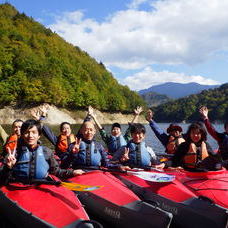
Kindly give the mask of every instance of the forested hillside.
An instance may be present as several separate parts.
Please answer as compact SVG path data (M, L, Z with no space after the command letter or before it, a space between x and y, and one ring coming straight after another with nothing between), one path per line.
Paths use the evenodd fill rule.
M76 108L84 108L91 105L101 110L116 111L130 111L138 105L143 105L144 103L140 96L135 92L131 91L128 87L120 85L113 77L111 73L107 71L102 63L98 63L85 52L74 46L66 42L59 36L24 14L17 11L14 7L9 4L0 4L0 102L1 106L10 104L25 105L40 104L38 103L47 102L61 107Z
M200 94L194 95L190 95L189 97L183 98L170 102L161 105L153 109L155 113L155 120L162 122L173 122L190 121L199 120L200 117L198 111L199 107L206 105L209 109L209 117L212 121L217 120L222 120L220 121L228 120L228 83L226 83L219 87L219 88L207 90L202 91Z
M140 94L141 98L142 97L149 107L156 106L160 105L161 104L165 103L171 100L172 99L167 96L163 94L159 94L155 92L146 92L148 93Z

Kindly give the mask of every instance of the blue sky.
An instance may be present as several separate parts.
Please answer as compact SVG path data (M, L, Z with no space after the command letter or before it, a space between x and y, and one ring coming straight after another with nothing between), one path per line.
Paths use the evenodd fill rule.
M41 0L37 1L25 0L7 0L20 11L33 18L57 33L67 41L78 46L87 52L99 62L102 61L108 69L121 84L128 85L131 89L136 90L144 89L154 85L170 81L183 83L194 82L205 84L221 84L227 82L228 67L228 13L227 15L228 4L228 0L190 0L186 1L180 0L63 0ZM7 2L0 0L1 3Z

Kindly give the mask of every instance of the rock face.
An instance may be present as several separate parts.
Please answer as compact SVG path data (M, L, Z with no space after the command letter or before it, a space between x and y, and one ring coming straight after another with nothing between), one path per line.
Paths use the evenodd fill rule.
M49 109L47 118L44 122L48 124L55 125L59 124L62 122L68 122L72 124L81 124L83 121L85 117L87 112L85 111L69 111L65 109L58 109L55 105L51 105ZM16 119L20 119L24 120L33 118L32 117L31 112L32 108L23 109L10 107L11 106L7 106L2 109L0 109L0 124L12 124L12 122ZM97 116L98 121L102 124L111 124L115 122L119 122L121 124L127 124L127 123L132 121L134 115L130 114L126 115L127 114L117 113L112 114L108 113L103 113L95 109L95 113ZM140 116L139 121L141 123L145 122L145 118L141 117ZM35 108L35 109L40 107L38 106L33 108Z

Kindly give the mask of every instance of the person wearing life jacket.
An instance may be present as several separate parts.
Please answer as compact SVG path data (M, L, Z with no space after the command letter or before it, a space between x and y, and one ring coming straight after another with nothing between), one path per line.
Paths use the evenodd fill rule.
M180 144L172 160L172 167L181 167L187 170L192 171L199 171L216 170L221 169L221 162L219 161L219 157L215 154L210 146L206 140L207 140L207 133L203 126L200 122L197 122L190 125L186 134L186 141Z
M8 136L6 133L7 137L5 141L4 147L4 151L7 155L7 151L11 150L12 151L16 150L17 145L18 141L19 137L20 139L21 133L21 127L23 123L23 121L19 119L17 119L13 122L12 127L12 134Z
M42 125L42 130L43 134L55 147L55 154L57 155L61 162L64 161L64 160L69 152L69 148L71 144L75 143L76 139L76 135L72 134L71 125L69 122L62 122L60 125L60 135L56 136L52 130L46 125ZM32 112L32 116L37 120L41 121L41 122L46 118L49 107L46 103L37 110L33 110Z
M111 130L111 134L107 134L107 133L104 129L100 124L97 119L93 109L91 106L89 108L88 115L92 117L98 128L102 139L106 144L108 148L108 153L112 155L113 155L121 148L127 144L127 143L130 139L130 134L129 127L126 131L124 135L122 135L121 129L121 125L118 123L117 122L112 124ZM134 123L138 118L138 117L142 111L142 107L137 107L134 111L134 117L131 123L130 124Z
M149 109L147 112L146 120L148 121L151 128L155 134L156 136L165 148L165 152L172 155L176 152L178 147L181 143L185 141L182 135L182 129L179 125L175 124L170 124L168 128L167 129L167 133L165 133L153 119L153 111Z
M132 139L128 142L126 146L122 152L120 151L114 155L112 160L115 161L119 161L122 165L120 168L123 170L128 169L128 167L133 168L137 167L138 168L145 168L152 167L152 166L156 168L164 168L165 164L160 162L151 148L145 145L144 139L145 139L146 130L144 126L142 124L138 123L134 123L133 125L132 123L130 130Z
M46 125L44 125L43 124L42 131L44 135L55 147L55 154L59 157L61 161L63 161L69 152L69 148L71 144L72 144L76 141L76 137L75 135L71 133L71 127L70 123L66 122L62 122L60 125L60 135L58 136L56 136L52 130Z
M204 106L202 107L201 107L199 111L202 116L203 120L208 132L217 142L219 146L218 151L219 155L220 154L223 161L223 164L226 169L228 169L228 122L227 120L224 124L224 132L219 132L215 130L208 117L208 108Z
M85 121L84 121L80 129L80 134L81 138L77 138L75 143L71 146L70 151L71 151L70 155L66 161L65 159L65 163L66 165L68 161L68 166L66 167L80 168L84 168L93 166L94 167L109 167L109 160L107 154L107 153L101 143L95 140L94 137L96 133L96 130L94 124L91 120L87 120ZM115 165L110 164L110 167Z
M35 120L27 120L22 124L21 131L21 138L18 142L16 151L11 151L6 158L5 164L0 174L0 179L2 183L10 178L17 181L27 182L33 179L43 179L47 178L49 174L53 174L59 177L72 177L83 173L83 170L64 169L60 169L58 164L54 157L54 155L51 150L44 146L41 146L38 142L42 131L41 126L39 122Z
M64 122L60 124L60 130L61 134L58 136L57 143L56 148L57 146L57 151L59 151L61 153L67 152L68 149L70 144L74 143L76 140L76 139L75 135L71 133L71 127L70 123L66 122Z

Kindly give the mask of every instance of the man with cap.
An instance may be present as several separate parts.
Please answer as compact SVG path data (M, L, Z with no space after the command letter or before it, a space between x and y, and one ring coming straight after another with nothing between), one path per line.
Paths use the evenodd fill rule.
M112 124L111 130L111 134L107 134L103 127L100 124L96 118L96 116L92 107L89 107L88 115L92 117L98 128L103 141L105 142L108 148L108 152L111 156L112 155L117 152L120 148L124 147L130 139L130 131L128 128L127 130L125 134L126 135L122 135L121 129L121 125L118 123L117 122ZM131 123L133 123L135 122L142 111L142 109L141 107L137 107L134 111L134 117Z
M153 119L153 114L152 110L148 110L146 118L151 128L159 140L166 149L166 153L169 154L173 154L176 152L177 148L181 143L185 141L182 136L181 131L182 133L182 128L178 125L173 123L169 125L169 126L167 129L167 134L163 131Z

